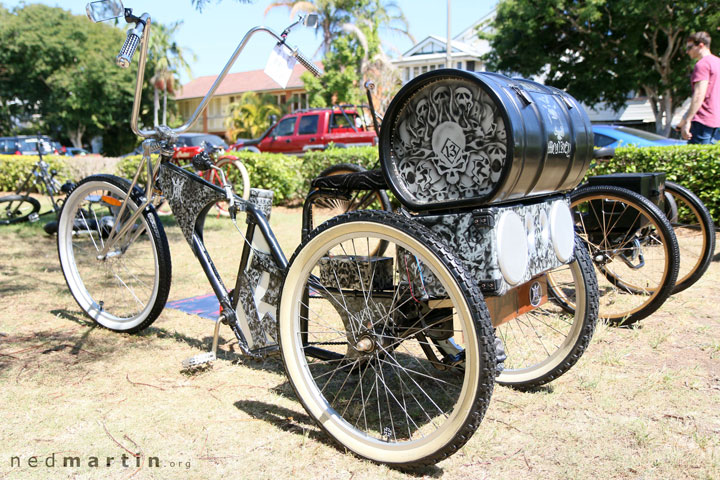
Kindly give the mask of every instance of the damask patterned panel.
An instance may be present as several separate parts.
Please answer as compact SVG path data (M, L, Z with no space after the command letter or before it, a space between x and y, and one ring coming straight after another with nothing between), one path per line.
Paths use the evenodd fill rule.
M175 218L189 244L192 245L192 237L198 215L208 204L223 200L225 196L224 192L217 190L192 173L167 163L163 163L160 168L159 175L157 181L166 199L170 205Z
M382 290L391 289L393 285L393 259L388 257L374 257L362 256L340 255L341 256L324 257L319 261L321 283L329 288L334 287L353 290L368 291L370 284L372 290Z
M562 265L555 253L550 236L548 223L553 202L559 200L567 203L567 199L556 196L547 201L526 205L520 204L474 210L466 213L416 216L416 220L424 225L440 236L455 252L466 268L476 280L486 295L501 295L513 287L506 282L499 268L497 238L494 231L497 221L504 211L511 210L518 214L526 228L529 258L528 267L519 284L525 283L535 276ZM427 292L431 297L441 295L442 291L428 278L426 269L422 269L422 279L418 273L418 267L410 268L410 277L416 289Z

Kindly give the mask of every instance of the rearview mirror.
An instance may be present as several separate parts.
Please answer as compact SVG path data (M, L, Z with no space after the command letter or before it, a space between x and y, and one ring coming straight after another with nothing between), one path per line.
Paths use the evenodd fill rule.
M123 17L124 15L124 8L121 0L102 0L88 3L86 7L86 11L88 18L94 22L99 22L116 18Z
M303 21L304 26L315 29L318 25L319 18L318 14L314 13L310 13L305 17L304 22Z

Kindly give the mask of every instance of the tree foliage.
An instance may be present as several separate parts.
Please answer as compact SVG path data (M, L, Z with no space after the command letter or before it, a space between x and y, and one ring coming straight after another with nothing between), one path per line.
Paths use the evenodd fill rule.
M310 106L326 106L334 104L362 102L364 96L363 85L365 79L373 79L379 88L376 93L381 92L385 95L394 93L399 85L399 76L391 74L393 69L383 51L379 35L380 29L388 29L409 36L407 21L398 6L393 2L378 0L287 0L272 3L265 12L273 8L284 7L290 10L292 15L299 11L314 12L319 15L319 32L323 38L320 49L324 53L323 62L325 74L319 80L306 73L302 78L309 96ZM377 103L384 104L382 99Z
M203 9L211 3L213 3L213 0L192 0L192 3L198 11L202 12ZM242 3L252 3L252 1L250 0L236 0L237 2ZM214 3L219 3L223 0L214 0Z
M123 31L110 25L90 22L83 16L75 16L64 10L36 4L21 7L11 12L1 13L0 30L0 103L8 107L1 107L2 111L33 122L34 129L58 138L68 139L76 146L81 146L84 140L103 134L105 151L110 154L123 153L136 142L128 124L132 103L136 68L122 69L115 67L115 57L125 38ZM2 127L4 131L10 130L9 118Z
M524 76L542 75L546 83L566 90L580 100L592 106L600 102L619 108L632 94L647 96L655 112L657 132L666 134L670 131L672 114L690 94L689 74L692 63L684 51L686 36L693 31L704 30L716 35L716 26L720 21L720 6L717 1L633 0L501 0L493 23L494 31L490 38L492 50L488 57L488 68L517 73Z
M284 113L283 109L276 102L276 97L270 94L258 94L254 92L247 92L243 94L238 102L231 103L229 107L230 115L227 121L227 136L233 140L239 137L250 138L257 138L272 124L270 119L272 115L279 117Z

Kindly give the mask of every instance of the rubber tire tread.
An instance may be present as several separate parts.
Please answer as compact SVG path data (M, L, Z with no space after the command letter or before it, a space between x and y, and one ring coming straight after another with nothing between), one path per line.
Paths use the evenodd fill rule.
M607 185L584 185L570 193L570 199L571 205L580 200L585 196L594 196L601 195L611 200L616 199L628 202L632 202L636 205L644 208L646 216L654 221L666 239L666 247L670 256L666 278L659 290L658 294L647 304L635 313L627 316L604 318L610 325L619 326L625 326L633 324L649 316L660 308L672 293L679 270L679 247L671 225L667 217L658 207L645 197L625 188Z
M434 253L441 262L455 278L467 302L472 316L477 320L476 327L480 352L483 363L473 410L467 418L466 422L452 441L436 452L421 459L409 463L389 464L396 467L413 469L433 465L447 458L464 446L479 426L489 405L494 386L496 362L495 347L495 337L488 310L481 291L471 276L464 268L462 263L435 233L418 223L398 214L377 210L363 210L350 212L330 219L314 230L310 232L307 239L298 246L288 264L288 270L300 251L317 235L339 224L354 221L369 221L394 227L404 231L415 237ZM304 408L307 408L285 366L286 373L296 395ZM322 424L316 421L319 428L339 446L346 448L326 431ZM283 347L282 337L280 338L281 350ZM283 281L280 297L285 286Z
M700 217L698 219L703 225L705 229L705 240L707 243L707 247L703 253L701 263L686 280L675 284L672 294L678 293L688 288L698 281L706 271L711 263L715 248L715 229L713 220L707 208L701 200L690 190L674 182L666 181L665 186L666 192L670 191L676 196L680 197L686 202L694 207L697 211Z
M587 248L582 240L576 234L575 241L574 254L580 268L586 291L586 297L585 301L586 313L580 333L568 356L552 370L531 382L527 382L521 385L499 382L498 383L520 391L528 391L548 383L560 377L576 364L587 348L593 336L599 316L599 287L593 263Z
M150 204L143 213L148 225L148 234L151 235L156 246L158 256L159 282L158 293L153 307L145 320L135 327L127 330L119 330L106 327L95 321L98 325L113 331L130 334L140 332L152 324L164 309L170 291L172 274L171 256L167 236L156 212L154 207ZM75 186L68 195L58 216L59 222L68 199L75 189L84 184L94 181L111 183L125 192L129 190L130 182L123 178L112 175L99 174L86 177ZM132 200L139 205L144 193L136 186L132 193ZM69 289L70 285L63 270L63 274ZM58 235L58 253L59 249L60 235Z
M33 205L33 210L25 216L19 217L14 218L10 220L4 219L0 220L0 225L6 225L23 222L27 220L29 216L40 211L41 206L38 200L29 196L23 195L9 195L7 196L0 197L0 204L7 202L11 202L18 201L25 202L29 203Z

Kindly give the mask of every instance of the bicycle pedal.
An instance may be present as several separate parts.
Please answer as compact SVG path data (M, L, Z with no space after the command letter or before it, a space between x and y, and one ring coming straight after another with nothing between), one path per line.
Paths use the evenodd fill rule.
M39 221L39 216L37 213L33 213L29 215L28 220L31 224L32 223Z
M198 366L206 364L213 362L217 358L215 352L205 352L186 359L182 361L182 365L184 369L192 368Z

